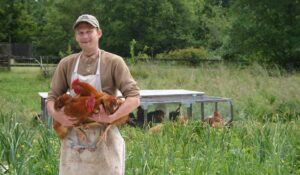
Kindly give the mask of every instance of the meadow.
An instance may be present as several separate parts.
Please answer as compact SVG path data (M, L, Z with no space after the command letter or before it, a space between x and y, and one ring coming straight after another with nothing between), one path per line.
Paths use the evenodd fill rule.
M300 81L300 72L287 72L275 66L269 68L256 64L246 66L234 64L202 64L194 67L169 63L164 64L152 63L140 63L129 66L141 89L183 89L203 91L206 95L228 97L232 98L234 102L234 121L232 127L215 129L199 120L200 116L199 105L194 105L193 118L187 125L165 121L162 130L151 134L145 129L135 128L128 126L121 126L120 130L126 142L126 174L139 175L176 174L181 175L222 174L247 174L251 175L256 174L300 174L300 95L299 91ZM58 173L59 153L59 141L51 127L35 118L40 112L40 99L37 92L49 90L51 78L44 78L40 68L23 68L13 67L11 71L0 71L0 174L37 174L54 175ZM220 111L225 118L229 117L228 104L220 104ZM213 105L207 105L205 115L211 115ZM177 108L171 104L170 109Z

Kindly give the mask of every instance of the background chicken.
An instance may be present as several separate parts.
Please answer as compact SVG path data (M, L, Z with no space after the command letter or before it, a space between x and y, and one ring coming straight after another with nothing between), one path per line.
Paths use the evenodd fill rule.
M218 111L214 111L213 115L211 116L210 116L203 121L210 123L208 124L214 128L222 127L226 125L225 121L221 115Z

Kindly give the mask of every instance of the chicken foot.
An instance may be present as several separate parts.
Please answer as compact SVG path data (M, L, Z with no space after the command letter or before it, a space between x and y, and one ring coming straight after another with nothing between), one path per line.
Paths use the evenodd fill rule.
M100 136L101 140L103 140L105 143L107 140L107 136L109 129L113 126L111 124L107 126L104 131ZM99 140L100 142L100 139Z
M90 141L87 136L85 132L82 130L81 126L77 127L74 128L74 129L77 134L79 137L80 141L87 142L85 143L90 143Z

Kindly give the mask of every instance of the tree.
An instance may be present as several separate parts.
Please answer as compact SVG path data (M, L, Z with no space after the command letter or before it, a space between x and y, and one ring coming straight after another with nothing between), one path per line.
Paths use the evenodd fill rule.
M93 6L91 6L91 2L87 0L81 1L76 1L76 3L71 0L53 0L55 1L47 2L49 6L43 6L46 12L45 12L43 20L44 25L40 28L40 32L36 41L36 46L39 54L46 55L54 55L58 56L60 53L65 52L69 50L71 45L72 49L70 50L78 51L79 47L75 41L74 37L73 24L77 17L82 14L91 14L99 18L101 15L101 5L102 7L101 1L97 1L93 2Z
M288 0L284 1L276 0L277 1L259 0L250 1L244 0L236 0L233 4L231 10L234 17L233 24L229 34L229 38L227 45L228 49L226 53L237 56L242 55L256 59L259 61L272 62L284 65L290 62L300 61L300 22L299 18L300 14L300 3L296 0Z
M163 0L159 1L153 0L142 0L138 1L132 0L117 0L104 3L105 18L103 18L105 36L106 38L103 44L115 52L124 55L128 55L129 45L130 41L134 38L137 42L136 47L137 50L142 50L146 47L150 48L148 52L155 53L167 50L184 47L190 43L192 38L193 19L191 18L192 12L188 3L188 1L176 0Z
M25 3L21 1L17 0L2 0L0 3L1 8L0 11L0 23L1 27L0 30L0 42L8 42L13 43L11 42L26 43L31 43L33 37L35 33L37 26L32 16L30 15L25 7Z
M34 46L35 55L58 55L71 49L76 52L80 49L74 39L74 32L72 27L74 22L78 16L85 13L94 15L98 18L103 34L99 44L101 48L118 54L124 56L129 56L130 42L134 39L136 42L134 49L136 53L143 52L153 56L154 55L161 52L191 47L205 47L215 51L223 45L224 30L228 25L228 20L226 20L226 10L229 0L163 0L159 1L155 0L102 0L94 1L92 6L89 0L74 1L70 0L2 0L0 3L0 23L3 27L0 30L0 41L31 42Z
M103 31L103 36L100 42L100 47L109 51L125 56L129 56L129 45L133 38L137 41L136 47L137 51L142 50L148 47L148 52L157 53L165 50L169 50L187 47L193 38L193 18L191 18L192 12L189 1L175 0L164 0L160 1L152 0L142 0L138 1L134 0L121 0L107 1L101 0L94 2L92 7L89 0L84 0L75 3L71 0L56 0L53 5L47 8L45 16L45 24L41 29L40 39L36 41L40 52L44 54L56 54L67 49L70 44L75 52L78 47L73 38L73 31L72 27L73 23L80 14L87 13L95 15L100 22L101 27Z
M196 28L194 33L195 43L195 47L204 46L212 51L219 50L223 45L226 30L230 27L231 24L228 17L228 1L216 0L195 0L193 5L196 17Z

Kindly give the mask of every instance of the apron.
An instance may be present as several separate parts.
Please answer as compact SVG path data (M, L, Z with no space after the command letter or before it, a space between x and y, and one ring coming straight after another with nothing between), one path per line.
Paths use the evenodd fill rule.
M104 130L106 126L100 125L82 129L87 137L88 142L79 138L77 133L74 128L69 129L67 136L61 141L60 156L60 160L59 175L123 175L125 171L125 142L116 126L112 126L108 132L106 141L99 140L101 135ZM77 78L81 81L87 82L93 86L97 88L98 91L101 91L100 64L101 56L101 52L99 49L99 57L96 74L92 75L83 76L77 73L81 54L77 59L75 67L71 77L71 82ZM70 88L70 95L75 95L74 91Z

